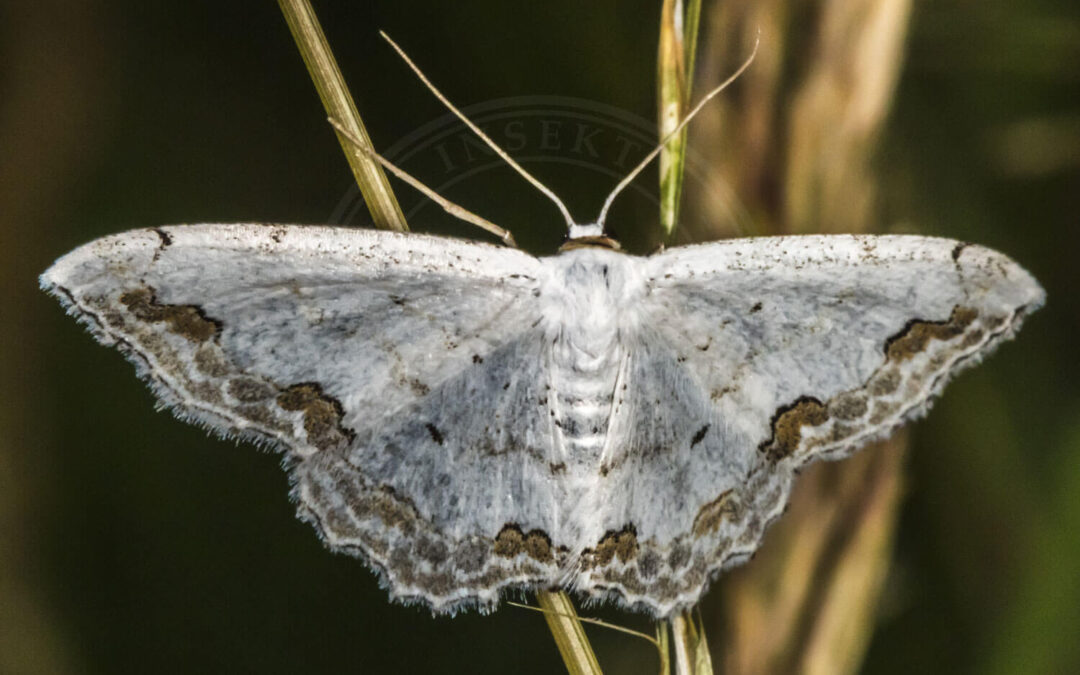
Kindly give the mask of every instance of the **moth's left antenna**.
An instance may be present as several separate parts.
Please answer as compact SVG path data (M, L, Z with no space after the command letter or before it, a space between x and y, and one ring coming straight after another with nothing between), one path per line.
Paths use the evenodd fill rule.
M756 55L760 41L760 33L758 34L751 54L733 75L705 95L687 114L677 127L665 137L661 141L615 188L606 199L596 223L602 228L604 224L609 208L619 193L657 156L670 140L680 133L683 129L711 99L722 91L740 76L749 66L753 61Z
M396 166L377 153L340 122L332 117L328 117L328 122L347 140L371 158L378 162L397 177L410 185L440 205L446 212L453 216L477 226L497 236L508 246L516 247L516 243L511 233L488 220L446 199L414 177Z
M456 116L500 157L519 173L525 179L552 200L557 206L565 219L568 229L573 227L575 223L569 211L563 202L549 189L520 165L478 127L453 105L430 81L400 47L384 32L380 30L380 35L384 38L436 97Z

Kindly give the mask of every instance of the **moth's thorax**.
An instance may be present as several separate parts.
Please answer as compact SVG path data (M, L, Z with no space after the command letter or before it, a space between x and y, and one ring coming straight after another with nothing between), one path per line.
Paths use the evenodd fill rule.
M598 462L604 449L613 398L624 356L623 345L627 343L626 332L635 330L638 303L645 290L645 280L637 268L638 258L601 248L583 248L564 252L555 257L546 259L551 272L541 289L545 336L551 346L555 421L571 462Z
M618 328L632 325L639 301L645 292L646 281L637 266L641 259L619 252L598 248L583 248L564 252L544 260L550 272L540 287L540 299L546 330L551 338L567 342L587 353L597 354L606 350L617 338Z

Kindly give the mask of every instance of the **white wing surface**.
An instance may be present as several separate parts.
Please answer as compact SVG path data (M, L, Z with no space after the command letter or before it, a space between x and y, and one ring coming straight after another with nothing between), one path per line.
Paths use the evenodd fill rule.
M921 237L794 237L739 240L674 249L645 259L583 244L541 260L518 251L440 238L325 227L202 225L136 231L95 241L60 259L41 279L104 343L119 346L174 411L223 433L272 443L286 449L301 516L314 522L330 547L360 555L380 573L395 598L448 612L469 604L491 609L505 588L569 587L593 599L609 597L660 616L694 604L718 570L748 557L786 504L794 471L815 458L840 458L922 411L954 372L984 356L1044 300L1034 278L1006 257L975 245Z
M424 599L437 610L451 610L463 602L493 604L506 584L550 583L557 577L549 535L533 532L557 511L547 477L551 427L547 409L536 406L544 380L536 297L541 261L517 250L434 237L316 226L196 225L133 231L97 240L63 257L42 276L42 283L105 344L118 346L178 416L201 423L221 434L270 443L286 450L302 517L314 521L328 544L368 559L401 600Z
M605 469L609 499L604 525L618 553L582 565L578 584L603 589L661 615L694 603L717 570L745 559L757 548L765 527L784 510L795 469L816 458L841 458L924 411L952 374L976 361L1016 331L1025 315L1042 305L1044 292L1030 275L1007 257L982 247L941 239L911 236L806 236L734 240L667 250L642 262L648 291L640 302L640 329L632 335L627 382L611 420L611 433L621 441Z

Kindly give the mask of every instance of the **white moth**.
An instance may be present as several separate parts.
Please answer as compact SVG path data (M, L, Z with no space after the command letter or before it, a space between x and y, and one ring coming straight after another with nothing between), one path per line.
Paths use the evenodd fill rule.
M507 589L564 588L663 617L697 602L716 573L748 559L786 504L796 470L814 459L840 459L924 411L949 378L1011 336L1045 296L1036 281L1008 257L979 246L919 236L811 236L742 239L676 248L646 258L627 254L596 225L571 225L570 238L557 255L539 258L511 248L430 236L329 227L208 224L137 230L96 240L64 256L42 275L41 283L104 344L118 347L171 411L220 434L269 444L285 453L300 517L312 523L331 549L357 555L375 569L395 600L423 603L436 612L494 608Z

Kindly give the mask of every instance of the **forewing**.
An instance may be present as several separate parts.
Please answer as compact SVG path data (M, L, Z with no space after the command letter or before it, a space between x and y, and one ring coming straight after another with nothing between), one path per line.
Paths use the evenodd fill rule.
M401 411L394 422L342 452L321 453L298 468L299 492L308 516L319 522L332 546L373 556L396 599L407 601L421 600L437 611L450 611L469 604L493 609L504 587L552 587L560 582L560 530L561 476L553 469L552 436L547 393L547 346L538 332L530 331L486 355L467 370L439 385L421 400Z
M226 435L273 443L287 450L302 516L315 521L329 545L362 555L383 572L393 594L446 610L468 602L492 603L502 585L547 578L551 542L536 535L551 496L531 492L533 475L550 445L549 421L535 389L543 379L540 339L528 332L538 319L534 292L543 269L537 259L515 250L434 237L328 227L237 225L197 225L135 231L94 241L64 257L42 276L42 283L104 343L120 348L173 411ZM476 593L446 575L458 564L467 578L484 580ZM496 541L508 520L521 521L519 543L511 530ZM510 495L530 495L528 509L514 503Z
M764 457L801 464L820 456L842 457L921 411L959 368L973 364L1003 339L1013 335L1026 315L1043 304L1044 294L1037 282L1010 258L985 248L945 239L911 236L807 236L739 240L677 249L650 259L651 312L680 308L680 319L663 323L659 331L677 350L723 418L745 430Z
M794 470L815 458L841 458L923 411L953 373L975 362L1018 328L1024 316L1043 304L1043 291L1029 274L1005 256L975 245L924 237L830 237L811 236L738 240L674 249L644 263L650 291L641 304L641 327L633 334L626 389L612 420L612 435L627 442L609 461L610 510L606 516L614 555L586 557L579 584L596 592L615 590L625 600L663 615L697 601L714 571L754 552L766 525L783 511Z

